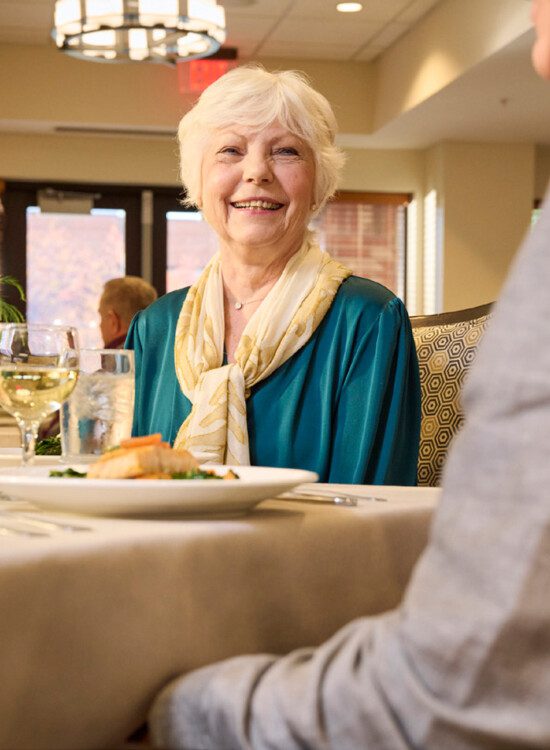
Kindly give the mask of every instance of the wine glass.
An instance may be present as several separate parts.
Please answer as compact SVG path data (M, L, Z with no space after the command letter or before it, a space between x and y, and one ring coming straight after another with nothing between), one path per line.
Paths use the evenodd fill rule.
M78 336L76 328L51 325L0 323L0 406L15 417L21 433L22 466L30 466L34 459L36 441L40 424L45 417L59 408L72 392L77 382L79 357Z

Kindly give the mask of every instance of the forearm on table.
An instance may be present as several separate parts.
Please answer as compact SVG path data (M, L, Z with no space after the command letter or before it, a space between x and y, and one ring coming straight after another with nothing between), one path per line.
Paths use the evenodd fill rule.
M151 718L152 735L157 747L191 750L264 750L270 749L299 750L305 747L339 750L355 750L361 746L392 750L404 750L410 746L403 742L399 728L377 684L371 653L374 649L381 617L358 620L351 623L318 649L302 649L282 658L267 656L238 657L193 673L169 687L157 703ZM371 745L365 745L365 723L370 726Z

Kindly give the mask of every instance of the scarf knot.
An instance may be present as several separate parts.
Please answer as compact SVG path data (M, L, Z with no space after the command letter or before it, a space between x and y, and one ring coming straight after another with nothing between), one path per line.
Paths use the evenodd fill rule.
M174 444L176 448L183 447L192 452L200 463L248 465L250 461L246 409L246 401L254 384L266 378L307 343L328 310L340 285L352 272L322 251L309 231L300 250L291 257L278 280L247 323L235 352L235 363L222 366L225 331L224 326L223 285L219 252L214 256L188 294L182 306L176 329L175 344L175 365L177 378L183 393L193 403L191 412L180 428Z

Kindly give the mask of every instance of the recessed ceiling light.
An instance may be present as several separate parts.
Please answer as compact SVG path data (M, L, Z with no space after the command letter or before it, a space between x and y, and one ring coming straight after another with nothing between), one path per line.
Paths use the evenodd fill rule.
M363 8L362 4L358 2L341 2L336 5L336 9L341 12L346 13L360 12Z

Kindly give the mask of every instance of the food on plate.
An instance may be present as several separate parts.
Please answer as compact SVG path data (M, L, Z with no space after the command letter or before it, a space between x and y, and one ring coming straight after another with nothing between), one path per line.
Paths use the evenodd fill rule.
M94 463L90 465L86 475L71 469L50 472L50 477L80 477L92 479L238 479L237 474L229 469L224 476L220 476L212 470L202 469L193 455L184 449L172 449L168 443L162 441L161 433L124 440L120 446L105 453Z
M51 470L49 473L49 477L54 478L86 478L86 473L80 472L72 468L68 468L64 470Z
M169 475L179 472L185 472L199 468L198 462L189 452L173 450L170 446L160 441L155 444L138 444L134 447L121 447L110 451L104 454L88 468L88 478L111 479L145 477L162 478L163 473Z
M36 455L61 455L61 440L59 435L56 436L48 437L41 440L37 442L35 451Z

